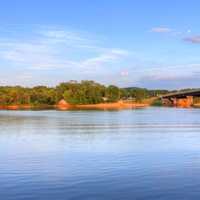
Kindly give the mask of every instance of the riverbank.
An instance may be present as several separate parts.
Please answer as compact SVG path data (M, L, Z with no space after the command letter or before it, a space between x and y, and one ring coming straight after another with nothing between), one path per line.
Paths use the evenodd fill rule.
M56 109L56 106L54 105L38 105L40 106L36 105L38 106L34 105L0 105L0 110L39 110L52 109Z
M109 103L103 103L95 104L77 105L73 105L66 103L62 102L57 105L56 108L60 110L80 109L91 109L108 110L117 110L128 109L145 108L149 106L149 104L139 103L126 103L122 101L117 101L119 102Z
M112 103L106 103L92 104L76 105L70 104L66 102L63 100L62 100L56 105L42 105L38 106L32 105L6 105L0 106L0 110L42 110L49 109L66 110L76 110L74 109L83 110L90 110L94 109L101 110L115 110L130 109L145 108L151 105L144 103L128 103L121 101L116 102Z
M200 108L200 103L196 103L192 106L195 108Z

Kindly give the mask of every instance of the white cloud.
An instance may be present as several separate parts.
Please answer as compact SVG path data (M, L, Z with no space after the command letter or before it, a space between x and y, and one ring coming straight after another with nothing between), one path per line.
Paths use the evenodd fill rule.
M127 71L121 71L121 73L120 73L122 77L126 77L129 76L129 72Z
M153 27L151 30L151 32L160 33L169 33L173 31L171 28L165 27Z
M27 69L51 70L60 69L58 68L69 69L76 68L77 71L86 69L87 70L93 67L97 67L101 68L104 64L111 63L115 62L128 55L128 51L120 49L116 49L104 47L96 45L97 41L90 40L86 37L80 34L64 30L58 29L49 29L36 30L35 35L31 35L31 37L26 39L10 38L0 38L0 58L6 62L10 65L17 67L23 67ZM81 57L83 58L76 58Z
M91 67L95 66L94 67L103 65L104 63L115 62L119 60L125 56L127 56L129 53L127 51L118 49L111 49L109 50L108 50L104 53L92 58L87 59L82 62L80 62L80 65L84 67Z
M56 39L72 40L75 41L85 41L86 39L81 37L77 34L73 32L63 30L59 30L60 29L56 30L43 30L38 32L45 37Z

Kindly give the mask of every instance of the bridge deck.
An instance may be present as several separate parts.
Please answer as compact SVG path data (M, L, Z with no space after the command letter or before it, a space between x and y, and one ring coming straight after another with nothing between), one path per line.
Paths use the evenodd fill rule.
M200 97L200 89L193 89L195 90L182 91L180 92L170 93L166 95L161 96L161 98L184 98L188 96L199 97Z

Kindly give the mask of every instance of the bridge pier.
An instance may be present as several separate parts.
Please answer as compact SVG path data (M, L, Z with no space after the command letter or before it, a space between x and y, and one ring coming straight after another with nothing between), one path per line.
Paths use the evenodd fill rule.
M192 106L194 104L194 100L193 96L187 96L187 100L189 105Z
M161 101L162 101L162 105L167 106L172 106L173 105L173 101L169 98L162 98Z
M186 96L188 97L180 98L175 98L177 97L169 98L165 98L162 100L163 104L164 105L177 107L188 108L192 106L193 104L193 96Z
M178 99L176 98L171 98L171 101L174 107L175 106L176 107L178 103Z
M193 100L194 97L200 97L200 89L192 89L194 90L182 91L171 93L161 96L161 98L163 105L171 106L182 107L188 108L189 107L193 106L194 103Z

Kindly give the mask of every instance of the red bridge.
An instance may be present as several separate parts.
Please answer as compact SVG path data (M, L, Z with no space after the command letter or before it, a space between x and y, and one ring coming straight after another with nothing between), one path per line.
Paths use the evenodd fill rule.
M193 97L200 97L200 89L196 89L194 90L183 91L172 93L170 93L166 95L161 96L162 102L165 105L170 105L180 107L191 107L193 104Z

